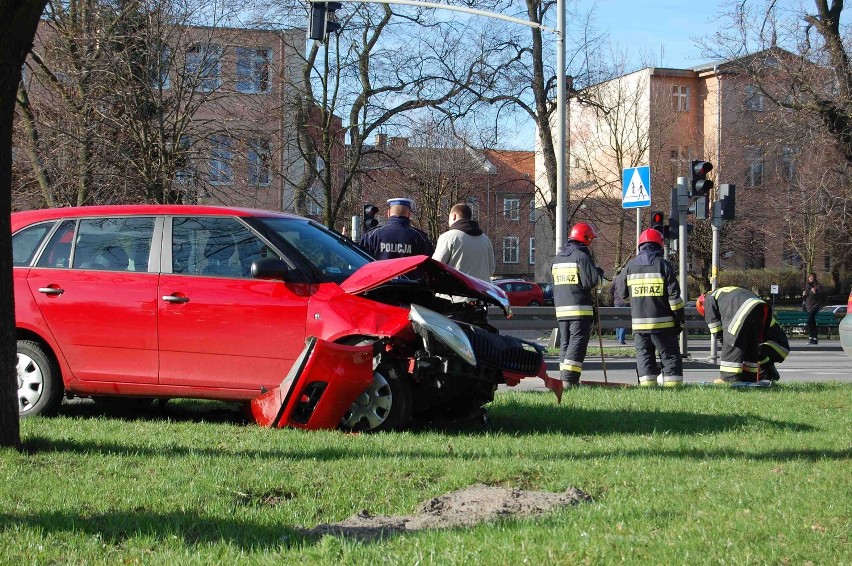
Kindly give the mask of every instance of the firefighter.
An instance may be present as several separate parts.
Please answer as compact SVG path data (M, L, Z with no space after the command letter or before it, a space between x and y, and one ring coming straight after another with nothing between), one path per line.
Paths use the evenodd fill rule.
M569 386L577 386L579 382L595 316L592 292L599 283L603 270L595 265L589 247L597 235L593 227L585 223L578 223L572 227L568 240L555 258L552 266L554 302L560 338L560 379Z
M629 301L631 306L632 326L635 342L639 385L645 387L659 385L666 387L677 387L683 383L683 367L678 342L678 335L682 330L684 319L684 304L673 266L663 256L663 234L654 228L641 232L638 245L638 253L625 267L615 281L616 295ZM656 351L659 351L662 362L662 372L657 362Z
M723 287L700 296L696 302L696 309L705 319L713 336L719 338L722 343L720 359L720 377L715 383L726 384L738 381L756 381L761 378L776 381L781 378L774 364L783 362L789 352L789 343L783 330L774 318L770 305L748 290L740 287Z

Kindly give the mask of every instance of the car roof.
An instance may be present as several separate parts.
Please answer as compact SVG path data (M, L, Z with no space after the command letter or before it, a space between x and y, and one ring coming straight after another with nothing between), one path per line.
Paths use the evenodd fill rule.
M303 218L296 215L268 210L220 206L202 205L177 205L144 204L140 205L106 205L37 209L18 212L12 214L13 231L18 227L45 220L68 218L102 216L174 215L211 216L219 216L224 215L246 217L268 217Z

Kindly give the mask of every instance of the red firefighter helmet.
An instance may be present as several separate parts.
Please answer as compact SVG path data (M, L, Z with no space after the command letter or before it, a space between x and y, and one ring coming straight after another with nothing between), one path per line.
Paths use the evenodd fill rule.
M597 234L595 230L591 225L584 223L578 223L573 226L569 235L569 239L581 242L586 245L590 245L593 239L597 238Z
M638 241L638 245L649 242L664 246L664 241L662 233L660 231L653 228L649 228L642 232Z
M705 312L704 304L705 302L705 294L701 294L697 299L696 302L696 309L698 313L702 316L704 316Z

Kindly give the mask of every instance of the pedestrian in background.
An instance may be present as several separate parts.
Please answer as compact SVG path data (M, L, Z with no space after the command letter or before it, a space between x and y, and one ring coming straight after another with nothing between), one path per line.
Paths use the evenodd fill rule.
M625 267L621 275L615 278L616 295L630 302L633 335L636 347L637 371L639 375L639 385L644 387L658 385L666 387L681 386L683 379L682 361L677 338L685 321L684 304L673 265L663 257L664 240L661 232L651 227L640 234L637 254ZM656 355L659 350L663 368L661 374Z
M808 313L807 325L809 334L809 344L818 344L818 333L816 319L816 315L823 305L823 292L821 284L818 282L816 273L812 272L808 276L805 286L802 293L803 303L803 310Z
M388 213L388 220L385 225L376 227L362 235L359 245L373 257L380 260L419 255L431 256L433 252L433 246L426 233L411 225L410 216L414 206L412 200L405 198L394 198L386 200L389 206Z
M458 203L451 208L448 220L449 230L439 236L432 258L440 261L466 274L488 282L495 269L495 260L492 242L488 236L482 231L477 221L472 219L472 209L466 203Z
M616 291L618 279L622 271L618 271L610 287L610 291L614 307L624 307L629 305L625 301ZM625 345L626 343L626 328L620 327L615 329L616 338L620 344Z
M602 269L596 266L592 259L589 247L597 235L593 227L585 223L578 223L571 230L567 241L554 259L552 266L554 302L560 339L560 379L569 386L578 386L595 316L592 293L599 283Z

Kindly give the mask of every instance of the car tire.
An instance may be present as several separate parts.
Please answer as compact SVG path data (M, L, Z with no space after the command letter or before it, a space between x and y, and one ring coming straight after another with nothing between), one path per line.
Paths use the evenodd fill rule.
M540 306L540 302L537 300L531 300L528 306Z
M27 340L17 340L17 373L18 385L19 415L23 418L37 415L48 416L56 414L62 401L64 389L60 371L55 361L43 348L39 343Z
M375 368L372 383L359 397L344 415L340 426L345 430L364 432L378 432L403 428L409 422L411 413L411 386L399 370L397 365L390 361L384 361Z

